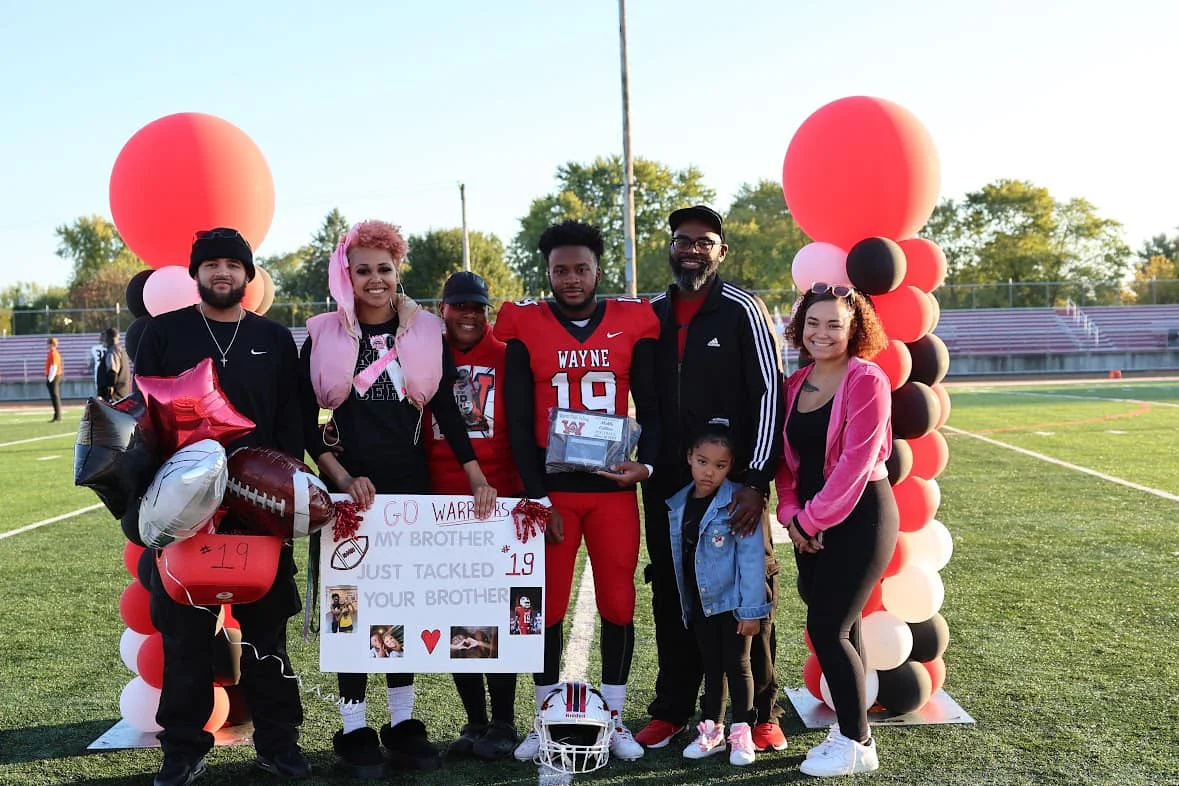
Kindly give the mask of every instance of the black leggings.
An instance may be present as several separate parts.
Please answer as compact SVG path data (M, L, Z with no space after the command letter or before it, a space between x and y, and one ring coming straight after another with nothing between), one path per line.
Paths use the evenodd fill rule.
M634 645L634 624L618 625L601 617L600 656L602 665L601 682L605 684L626 685L629 677ZM559 620L545 628L544 657L544 671L533 675L533 681L536 686L550 685L558 683L563 645L563 620Z
M696 640L703 668L704 692L701 704L701 719L723 722L726 699L726 682L731 695L733 724L741 723L756 724L757 716L753 701L754 682L750 662L751 637L737 634L738 620L729 612L721 612L708 618L699 612L693 618L691 624Z
M823 532L822 549L816 554L796 553L799 592L807 607L807 627L823 673L826 677L842 735L863 742L869 738L865 689L865 671L859 622L862 608L891 558L896 544L899 525L896 503L887 479L869 483L851 515L841 523Z
M484 689L484 673L453 673L453 680L467 715L468 724L484 725L488 724L487 705ZM514 724L514 709L517 674L486 674L487 693L490 697L491 713L491 721Z

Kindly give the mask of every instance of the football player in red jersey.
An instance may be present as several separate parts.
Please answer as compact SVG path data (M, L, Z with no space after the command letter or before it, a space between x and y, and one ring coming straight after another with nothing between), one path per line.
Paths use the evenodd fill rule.
M538 245L545 259L554 300L507 303L501 308L494 331L507 345L506 404L513 453L527 496L551 508L546 554L545 611L545 671L534 676L537 708L558 682L563 633L577 551L584 536L592 567L598 611L601 617L602 692L616 720L610 749L615 757L636 760L644 753L621 721L634 642L635 573L639 543L639 518L635 483L650 476L650 463L658 448L658 422L654 383L654 351L660 328L648 303L636 298L597 299L603 241L598 229L579 222L568 221L545 230ZM637 461L623 461L602 472L544 472L552 408L627 416L631 395L641 429ZM532 731L514 752L517 759L530 761L537 753L540 738Z

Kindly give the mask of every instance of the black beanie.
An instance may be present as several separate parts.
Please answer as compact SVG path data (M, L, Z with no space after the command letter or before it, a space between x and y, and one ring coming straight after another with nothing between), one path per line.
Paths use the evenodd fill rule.
M216 228L199 234L191 247L189 271L191 277L196 278L199 265L206 260L223 258L234 259L242 263L246 271L247 281L251 281L255 276L252 250L248 242L237 230L229 228Z

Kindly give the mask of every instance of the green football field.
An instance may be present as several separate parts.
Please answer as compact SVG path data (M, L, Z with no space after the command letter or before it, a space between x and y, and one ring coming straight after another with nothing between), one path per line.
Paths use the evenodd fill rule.
M947 595L941 610L951 630L945 689L977 722L973 725L886 727L876 729L882 769L858 782L901 784L1179 784L1179 466L1174 447L1179 428L1179 380L1103 380L1094 382L954 385L948 426L949 466L937 479L943 499L937 516L953 534L954 556L942 572ZM160 762L159 750L88 752L86 747L119 720L118 694L132 677L120 660L118 598L130 579L122 564L123 534L91 491L72 486L73 433L81 409L71 407L64 423L47 424L48 408L0 409L0 762L0 784L149 784ZM621 784L787 783L811 780L797 771L802 757L825 733L806 729L783 696L789 750L761 755L749 768L730 767L725 756L690 763L680 756L689 734L633 763L618 762L576 781ZM340 720L327 695L335 693L335 675L318 672L318 643L301 641L301 618L291 622L291 655L302 680L306 718L301 742L316 769L310 784L351 782L334 762L330 739ZM794 570L788 547L780 546L783 592L778 611L778 677L783 687L801 686L803 607L793 591ZM512 761L493 764L448 759L443 770L428 774L395 774L391 782L421 784L535 784L537 767ZM625 720L637 732L656 676L649 590L639 582L636 648ZM448 675L421 675L417 681L417 714L440 743L454 739L465 719ZM252 747L217 747L201 784L268 783L272 777L254 770ZM532 720L532 679L519 678L516 725L523 732ZM370 680L370 722L384 722L384 680ZM588 648L587 678L597 681L597 642Z

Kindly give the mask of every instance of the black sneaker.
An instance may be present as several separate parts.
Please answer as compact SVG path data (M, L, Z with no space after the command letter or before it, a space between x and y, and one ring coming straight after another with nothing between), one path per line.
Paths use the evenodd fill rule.
M460 732L460 736L448 746L448 754L459 756L471 755L474 748L488 730L487 723L468 723L463 726Z
M394 768L412 770L432 770L442 767L442 760L439 749L428 740L427 732L423 723L415 718L400 722L395 728L385 723L380 730L380 738L389 756L390 763Z
M490 760L505 758L511 755L518 743L518 735L513 723L497 721L492 723L482 738L475 743L472 752L479 759Z
M377 733L369 727L363 727L346 734L342 730L337 730L333 737L333 750L352 771L352 776L361 779L381 779L384 775L384 762Z
M153 782L153 786L187 786L197 780L206 771L206 763L203 756L195 761L188 757L177 754L166 754L162 765Z
M297 744L271 756L265 756L259 753L256 759L256 765L263 770L284 779L292 780L305 778L311 775L311 765Z

